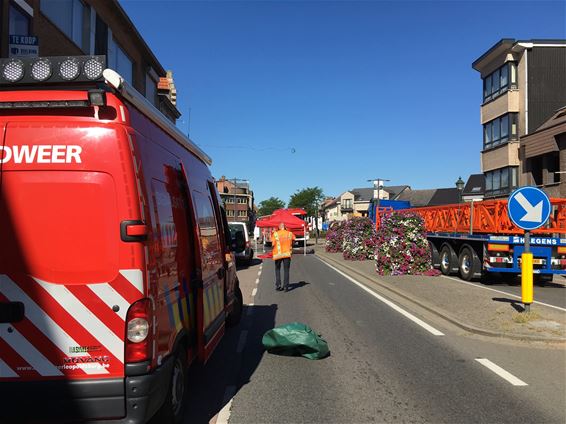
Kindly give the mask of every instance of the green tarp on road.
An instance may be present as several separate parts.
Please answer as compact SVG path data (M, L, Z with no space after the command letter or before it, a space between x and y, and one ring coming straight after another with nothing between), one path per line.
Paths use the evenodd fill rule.
M269 353L286 356L301 356L313 360L325 358L330 353L327 342L311 329L308 325L296 322L293 322L276 327L266 332L262 339L263 345Z

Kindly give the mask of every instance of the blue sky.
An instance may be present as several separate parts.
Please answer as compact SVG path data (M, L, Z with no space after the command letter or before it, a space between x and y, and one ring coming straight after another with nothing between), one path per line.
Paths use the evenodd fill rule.
M353 187L369 187L367 180L375 177L391 179L390 185L408 184L413 188L453 187L458 177L480 172L482 130L479 120L482 84L479 75L470 64L500 39L566 38L566 2L516 1L184 1L122 0L122 5L165 68L173 70L178 94L178 106L183 115L177 125L187 133L190 114L190 137L213 158L213 175L248 179L258 202L274 195L287 202L294 191L311 186L320 186L326 195L335 196Z

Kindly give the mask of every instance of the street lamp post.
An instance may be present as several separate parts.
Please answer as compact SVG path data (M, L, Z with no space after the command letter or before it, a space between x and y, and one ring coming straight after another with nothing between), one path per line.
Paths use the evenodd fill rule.
M465 183L460 176L456 182L455 183L457 190L458 188L459 194L459 203L461 203L462 197L462 193Z
M376 214L376 221L377 219L377 214L379 213L380 201L380 193L381 187L383 182L387 182L391 180L387 179L383 179L375 178L377 179L367 180L369 182L373 182L374 188L374 190L377 190Z

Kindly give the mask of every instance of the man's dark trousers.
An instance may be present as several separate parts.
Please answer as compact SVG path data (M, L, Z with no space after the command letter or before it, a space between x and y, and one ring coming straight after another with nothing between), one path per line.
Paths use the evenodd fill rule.
M275 261L276 286L276 290L277 289L281 288L281 265L283 262L284 272L284 276L283 289L287 289L289 285L289 277L291 258L284 258Z

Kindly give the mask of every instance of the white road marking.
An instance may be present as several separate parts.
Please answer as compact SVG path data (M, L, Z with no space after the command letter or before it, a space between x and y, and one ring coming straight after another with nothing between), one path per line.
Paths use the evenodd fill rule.
M262 272L261 269L258 271L258 277L260 277Z
M394 303L376 293L363 284L359 282L354 279L333 266L327 263L321 259L322 262L335 271L341 275L361 288L368 293L415 323L423 328L432 334L436 336L444 336L444 333L436 329L415 316L406 311L398 306Z
M255 282L256 285L259 284L259 278L257 278Z
M238 343L237 349L237 353L242 353L244 349L246 342L248 332L247 330L243 330L240 334L240 337Z
M522 299L521 296L516 295L504 291L493 289L494 288L485 287L481 285L465 281L454 277L446 276L441 276L443 277L464 284L470 285L479 288L492 291L510 296L518 299ZM535 300L534 303L550 307L561 311L566 312L566 308L564 308L549 304L541 302Z
M254 288L252 291L252 292L251 296L253 297L255 296L257 292L257 288Z
M225 405L219 413L217 419L216 424L228 424L230 418L231 412L231 407L233 400L233 398L236 392L236 386L228 386L226 389L223 402Z
M527 386L528 384L513 375L489 360L485 358L476 358L475 360L489 369L507 381L511 384L515 386Z
M251 303L247 305L247 309L246 314L248 316L252 315L254 308L253 309L254 303Z

